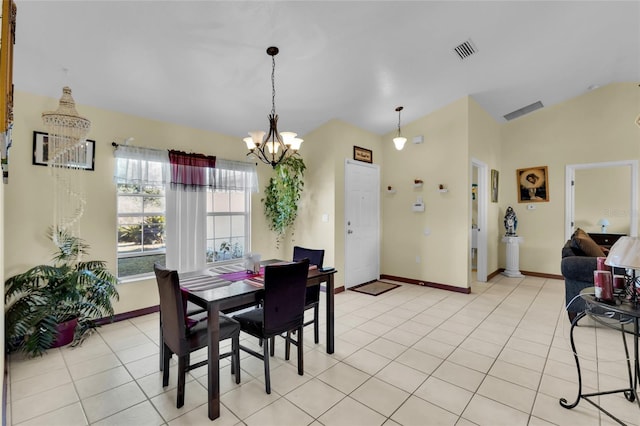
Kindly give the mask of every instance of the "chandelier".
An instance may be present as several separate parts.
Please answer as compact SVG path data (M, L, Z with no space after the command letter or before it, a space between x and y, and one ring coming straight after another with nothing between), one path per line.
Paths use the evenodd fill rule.
M42 113L42 118L47 134L47 156L46 160L53 178L53 237L56 244L59 233L64 233L74 236L80 236L79 221L85 210L86 202L83 177L78 172L86 162L89 153L87 144L85 139L91 127L91 122L78 114L70 88L65 86L57 110Z
M400 120L400 116L402 109L403 111L403 106L399 106L394 110L399 113L398 114L398 128L397 135L393 140L396 150L402 150L407 140L406 138L401 135Z
M275 110L275 56L280 52L277 47L272 46L266 49L267 54L272 57L272 72L271 76L272 90L272 108L271 113L268 117L269 121L269 130L265 135L265 131L252 131L248 133L250 136L243 139L246 144L249 151L248 155L256 155L263 162L270 165L274 168L283 160L288 157L297 153L303 141L302 139L296 137L298 134L291 132L278 132L277 126L278 116Z

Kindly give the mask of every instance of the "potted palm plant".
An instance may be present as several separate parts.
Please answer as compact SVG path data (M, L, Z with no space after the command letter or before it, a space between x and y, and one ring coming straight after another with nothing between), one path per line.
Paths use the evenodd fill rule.
M5 347L9 352L22 351L29 356L42 355L47 349L70 343L74 338L79 342L86 332L96 327L95 319L113 315L112 299L118 299L117 278L107 270L105 262L94 260L84 261L83 257L88 254L89 246L81 239L63 232L58 232L55 239L50 231L49 236L59 249L54 253L52 265L38 265L20 274L11 277L5 281Z

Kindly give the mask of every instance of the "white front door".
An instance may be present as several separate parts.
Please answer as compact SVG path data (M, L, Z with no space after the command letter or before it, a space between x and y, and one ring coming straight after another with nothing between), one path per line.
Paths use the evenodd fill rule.
M380 182L379 169L377 165L364 163L346 159L345 166L345 288L379 279L380 233Z

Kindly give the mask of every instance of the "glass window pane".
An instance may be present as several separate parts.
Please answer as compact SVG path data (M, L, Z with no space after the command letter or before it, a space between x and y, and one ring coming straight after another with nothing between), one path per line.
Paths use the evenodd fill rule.
M232 226L231 235L234 237L242 237L244 236L245 226L245 220L244 216L232 216L231 219Z
M119 214L125 213L136 213L141 212L142 208L142 204L143 202L142 197L138 196L119 196L118 199L118 206L117 206Z
M245 212L245 201L246 195L241 192L230 192L230 210L234 212Z
M144 208L145 213L165 213L165 207L164 198L157 197L145 197L143 202Z
M214 217L212 216L208 216L206 220L207 224L206 225L206 238L209 239L213 239L215 236L214 221Z
M231 236L231 221L229 216L214 216L214 220L215 238L227 238Z
M230 212L229 199L229 192L213 192L213 212Z

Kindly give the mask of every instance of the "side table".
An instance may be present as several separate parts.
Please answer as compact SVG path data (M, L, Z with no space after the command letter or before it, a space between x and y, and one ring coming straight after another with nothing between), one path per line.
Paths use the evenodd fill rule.
M502 272L502 274L508 277L514 277L519 278L524 276L519 270L519 244L523 242L522 237L514 236L505 236L502 238L502 242L506 243L506 263L507 263L505 271Z
M639 324L640 320L640 308L634 307L628 301L617 299L615 305L602 302L595 298L595 287L590 287L580 291L580 297L585 301L586 310L578 314L572 322L570 334L571 345L575 359L578 376L578 394L574 403L570 404L565 398L561 398L559 402L562 407L569 409L576 407L582 398L591 404L620 424L625 425L621 420L595 402L591 398L596 396L617 393L623 393L626 399L630 402L636 401L640 409L639 391L640 381L639 338L640 334ZM574 339L574 330L580 320L587 315L598 323L621 332L628 372L629 384L627 388L591 393L582 393L582 379L580 365ZM627 334L632 335L633 343L633 361L629 356L627 341Z

